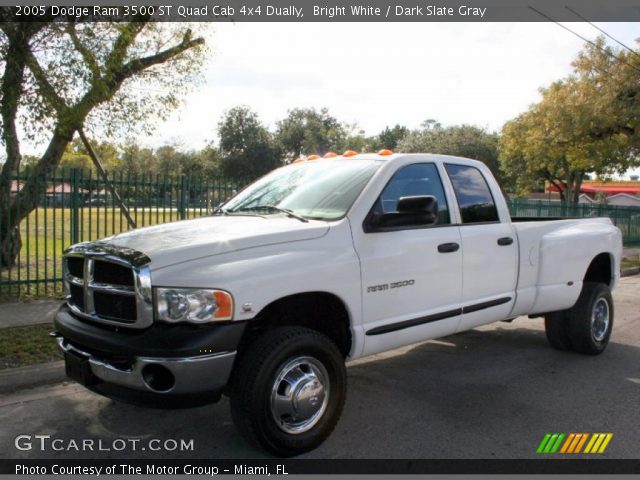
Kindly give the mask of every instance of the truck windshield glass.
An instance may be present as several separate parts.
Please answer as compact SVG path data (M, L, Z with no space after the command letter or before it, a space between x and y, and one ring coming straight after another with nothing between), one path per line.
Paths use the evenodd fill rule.
M284 208L298 216L311 219L328 220L336 220L345 216L348 210L369 180L382 163L378 161L337 159L339 160L318 160L291 165L271 172L248 187L224 205L222 211L228 214L241 213L276 214L281 215Z

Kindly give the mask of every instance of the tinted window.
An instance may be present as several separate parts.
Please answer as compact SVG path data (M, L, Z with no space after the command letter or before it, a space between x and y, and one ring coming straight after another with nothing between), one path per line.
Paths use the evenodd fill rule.
M499 220L497 210L492 195L484 177L477 168L468 166L447 164L445 167L452 183L460 209L463 224L485 222L495 222Z
M397 212L396 206L400 197L430 195L435 197L438 203L438 219L436 224L450 224L450 219L446 199L439 174L434 164L428 164L415 164L406 166L397 171L385 188L374 208L381 213L392 213Z

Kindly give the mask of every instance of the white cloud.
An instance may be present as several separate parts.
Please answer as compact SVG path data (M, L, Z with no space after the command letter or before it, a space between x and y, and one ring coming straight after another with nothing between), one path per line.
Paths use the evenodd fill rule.
M189 95L184 106L145 143L154 144L180 140L180 144L198 147L216 137L216 124L225 110L240 104L248 105L271 127L293 107L328 107L330 112L342 120L356 123L370 135L395 122L416 128L425 118L434 118L445 124L470 123L496 130L538 98L538 88L570 72L570 63L584 42L551 22L534 23L259 23L217 24L211 38L213 55L209 63L204 87ZM599 24L604 29L631 44L635 27L631 24ZM567 25L589 38L595 38L599 32L587 24L572 23Z
M503 123L523 111L538 98L538 88L569 73L570 63L584 42L553 23L424 23L220 23L213 26L209 39L212 55L208 62L204 85L188 95L183 106L149 138L139 138L141 143L154 146L175 142L186 148L198 148L217 137L216 126L224 111L239 104L249 105L271 129L293 107L328 107L331 113L344 121L355 122L369 134L376 133L386 126L398 123L417 128L424 119L433 118L444 124L470 123L498 131ZM637 33L637 24L612 23L598 25L630 45ZM571 28L590 38L595 38L599 32L586 23L570 23Z

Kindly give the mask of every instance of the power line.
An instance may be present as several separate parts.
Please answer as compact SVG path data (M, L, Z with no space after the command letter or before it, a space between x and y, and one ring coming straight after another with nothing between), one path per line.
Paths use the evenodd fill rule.
M640 55L634 50L615 38L607 32L593 23L588 20L577 12L569 7L570 6L565 6L565 8L590 25L623 47L631 53L639 58L640 58Z
M631 64L626 62L614 54L590 40L557 21L545 14L531 6L527 7L532 10L548 20L556 24L567 31L600 50L600 51L633 69L640 73L640 69Z

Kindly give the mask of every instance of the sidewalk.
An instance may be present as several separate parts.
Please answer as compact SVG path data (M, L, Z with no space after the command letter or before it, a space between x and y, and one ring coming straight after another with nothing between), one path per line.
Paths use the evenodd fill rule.
M47 323L51 323L56 312L62 303L62 300L48 299L39 299L30 301L16 302L0 303L0 328L31 325Z

